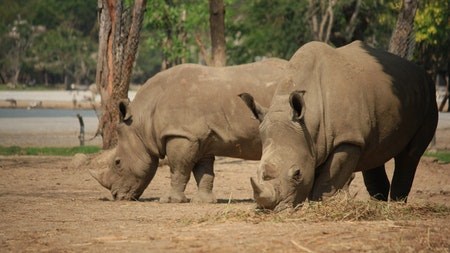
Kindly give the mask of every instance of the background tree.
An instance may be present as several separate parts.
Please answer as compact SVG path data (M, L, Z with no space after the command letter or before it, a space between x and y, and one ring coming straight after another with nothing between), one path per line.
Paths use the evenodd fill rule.
M117 138L116 125L119 120L119 115L118 102L123 99L128 99L128 93L133 65L139 41L139 36L146 4L146 0L135 0L132 9L124 4L123 0L98 0L98 7L100 27L99 28L99 49L97 65L96 83L101 96L102 114L99 121L98 133L102 134L103 140L103 148L106 149L113 147L117 144Z
M331 31L333 27L335 18L334 9L338 1L339 0L329 0L325 1L319 0L308 0L309 6L308 15L310 16L309 20L311 32L313 37L313 40L318 41L322 41L329 44L330 39Z
M447 89L441 102L439 105L439 110L443 110L446 104L450 99L450 86L449 82L450 64L450 11L449 13L450 3L446 0L429 0L420 2L421 6L417 12L415 22L416 34L415 38L416 44L416 48L414 57L431 75L436 83L443 82ZM450 111L450 105L446 108Z
M415 36L416 48L414 58L418 63L422 65L434 76L436 75L437 71L442 70L446 71L448 74L448 70L450 59L450 3L446 0L425 0L420 2L420 7L417 12L415 20Z
M144 28L148 31L148 35L144 41L145 44L151 48L159 50L162 57L161 66L158 70L163 70L187 61L188 54L187 49L188 48L187 41L186 21L191 14L188 8L193 4L189 1L165 0L155 0L150 2L149 7L148 5L149 11L147 13Z
M212 53L212 65L217 66L226 66L226 54L225 31L225 8L223 0L209 0L209 9L210 19L209 19L211 39Z
M337 47L347 44L356 39L361 40L374 47L387 50L392 32L395 26L402 0L311 0L307 1L273 0L246 1L242 0L223 0L227 10L224 14L227 64L232 65L252 62L268 57L277 57L289 59L296 50L317 35L312 26L312 19L316 16L318 27L324 21L322 37L327 39L330 45ZM17 79L18 87L46 84L50 87L67 87L72 83L86 85L95 82L98 45L97 1L23 0L1 0L0 5L0 76L0 83L12 83L15 73L19 73ZM185 62L205 64L211 64L212 43L209 22L209 2L202 0L153 0L148 2L141 37L141 41L131 79L131 83L140 84L164 68ZM419 2L415 23L415 40L416 46L413 59L432 73L447 68L449 45L448 0L424 0ZM11 36L11 32L18 23L25 25L23 31L28 31L20 38L28 41L18 57L15 42ZM330 14L326 10L332 10L333 21L323 17ZM133 0L125 0L126 6L132 6Z
M89 1L69 1L47 0L40 1L30 0L2 0L0 4L0 52L3 57L0 58L0 73L4 82L15 83L12 79L14 75L11 70L13 66L20 66L16 80L20 83L29 85L42 84L54 85L66 82L66 86L72 82L87 84L92 83L95 78L95 64L93 55L96 50L97 43L95 2ZM15 36L16 44L11 36L14 29L19 37ZM12 64L13 59L18 59L20 64ZM18 44L21 50L17 50Z
M10 49L5 53L5 57L2 62L6 69L4 75L10 83L10 87L15 88L18 83L20 74L23 67L27 51L31 45L36 33L35 29L25 20L21 19L20 14L15 21L14 19L13 25L5 38L4 44L9 44Z
M403 0L399 15L397 21L396 26L393 32L389 45L389 52L393 53L407 59L411 59L414 48L414 20L416 12L418 5L418 0Z
M289 59L300 46L312 39L308 29L307 18L307 1L273 0L261 0L255 1L236 2L227 4L226 23L227 47L227 52L229 64L239 64L251 62L266 57L277 57L285 59Z

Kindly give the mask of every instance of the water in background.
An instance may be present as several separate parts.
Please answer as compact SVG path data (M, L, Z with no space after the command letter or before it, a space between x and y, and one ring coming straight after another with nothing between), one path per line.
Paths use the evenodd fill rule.
M97 117L94 110L68 109L23 109L0 108L0 118L42 118L65 117L76 117L77 114L79 114L83 117Z

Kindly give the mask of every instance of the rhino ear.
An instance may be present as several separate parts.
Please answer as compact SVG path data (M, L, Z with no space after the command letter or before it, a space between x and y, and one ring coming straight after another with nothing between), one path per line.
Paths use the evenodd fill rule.
M304 96L305 92L306 91L294 91L290 94L289 101L291 106L293 110L293 120L297 121L301 121L303 119L305 112L305 104L303 96Z
M119 107L119 112L120 122L126 122L130 120L132 116L130 112L129 105L130 102L129 99L123 99L121 100L120 100L118 105Z
M241 99L242 99L252 112L255 117L255 118L259 120L259 122L262 122L267 111L267 109L255 102L253 97L248 93L242 93L238 95Z

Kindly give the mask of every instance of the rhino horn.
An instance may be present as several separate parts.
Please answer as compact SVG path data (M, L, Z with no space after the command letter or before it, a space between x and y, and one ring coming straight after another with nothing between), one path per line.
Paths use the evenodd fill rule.
M251 177L251 182L254 193L254 197L259 207L271 209L276 205L276 197L273 188L271 188L271 185L258 183L252 178Z
M108 177L108 172L106 169L90 168L89 167L89 172L93 178L97 180L102 186L108 189L112 188L111 187L111 182L109 182Z
M104 151L98 155L94 158L92 158L88 164L88 170L91 175L95 179L103 186L108 189L112 188L111 187L112 181L111 183L112 172L110 168L109 167L110 161L114 158L115 150L106 150L108 151Z
M254 178L251 177L250 179L251 183L255 196L257 196L261 195L261 194L264 190L264 189L263 185L257 183L254 179Z

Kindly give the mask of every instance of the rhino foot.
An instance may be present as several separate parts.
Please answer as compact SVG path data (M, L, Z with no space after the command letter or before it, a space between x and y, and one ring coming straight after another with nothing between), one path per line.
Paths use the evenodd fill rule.
M198 191L195 196L191 199L191 203L217 203L217 199L216 199L214 194L211 192L204 192Z
M184 193L180 192L182 193L169 192L171 193L167 194L160 198L159 202L162 203L184 203L188 202L188 200L184 194Z

